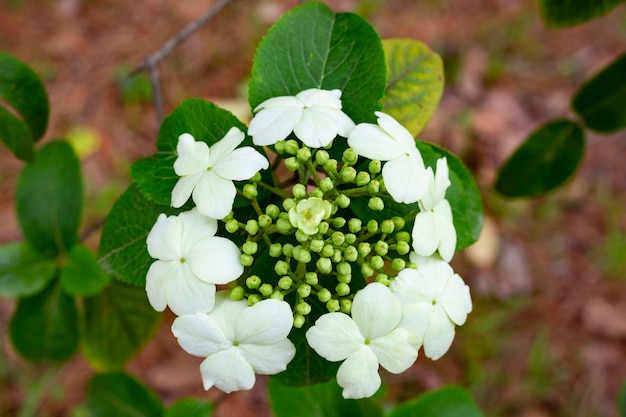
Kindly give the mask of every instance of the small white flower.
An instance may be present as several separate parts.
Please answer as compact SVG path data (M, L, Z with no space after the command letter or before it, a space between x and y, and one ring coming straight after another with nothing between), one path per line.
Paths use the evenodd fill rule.
M147 249L151 257L157 259L149 268L146 279L146 290L150 303L155 310L163 311L167 305L176 315L209 312L214 306L215 284L226 284L236 279L244 272L240 260L240 252L237 246L228 239L214 236L217 230L217 221L202 215L194 209L175 216L160 215L147 237Z
M311 198L301 200L298 204L289 210L289 220L293 227L297 228L309 236L318 233L318 227L322 220L330 218L332 206L330 202L316 197L309 197Z
M253 141L257 146L271 145L288 137L291 131L306 145L312 148L319 148L327 146L338 135L346 137L354 127L354 123L342 110L341 96L342 92L338 89L330 90L323 90L312 88L303 91L294 96L283 96L271 98L258 105L254 110L256 114L249 124L248 134L253 137Z
M400 303L387 287L378 283L371 283L355 295L352 307L351 317L343 313L329 313L322 315L306 333L307 342L319 355L332 362L345 360L339 368L337 375L338 384L343 387L343 398L364 398L372 395L380 388L381 381L378 371L379 364L388 371L397 374L409 368L416 361L419 342L417 337L398 327L402 316L402 311Z
M428 190L419 203L421 212L417 214L412 232L412 247L419 255L429 256L438 250L441 257L448 262L452 259L456 246L457 237L453 222L452 211L449 203L445 198L446 189L450 186L449 172L445 156L437 161L437 170L435 175L430 167L426 170Z
M250 390L255 382L255 373L272 375L284 370L295 355L295 347L287 337L292 327L293 319L289 303L273 299L262 300L251 307L243 300L235 301L229 300L229 291L219 291L216 296L215 308L208 314L185 315L177 318L172 325L172 331L183 349L193 355L206 358L200 365L204 388L208 391L213 385L227 393L238 390Z
M364 123L357 125L348 138L348 143L358 154L374 160L387 161L384 165L382 171L383 179L388 192L395 201L406 204L410 204L419 200L427 192L427 185L425 173L425 166L421 155L410 132L389 115L381 112L376 112L377 124Z
M200 213L215 219L222 219L231 211L236 194L236 188L233 181L240 181L249 179L261 169L269 168L269 163L265 157L251 147L236 148L244 139L246 135L237 128L233 126L222 139L210 147L204 142L195 140L192 135L187 133L180 135L177 147L178 157L174 163L174 169L177 175L181 176L172 192L172 206L177 208L183 206L191 195Z
M390 289L399 300L403 307L403 316L400 325L421 338L426 356L434 360L439 359L449 348L455 335L455 325L463 325L468 314L472 309L472 305L469 288L445 261L434 257L428 258L414 257L412 253L410 260L418 265L418 270L407 268L402 270L390 285Z

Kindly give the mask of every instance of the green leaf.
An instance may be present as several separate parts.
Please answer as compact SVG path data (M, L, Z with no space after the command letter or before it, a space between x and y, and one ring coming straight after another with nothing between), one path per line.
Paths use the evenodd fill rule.
M61 270L61 274L60 278L62 287L67 293L76 296L87 296L96 294L104 288L110 281L110 277L102 268L97 261L96 255L88 248L81 245L74 245L70 251L65 264Z
M269 31L260 44L255 56L249 87L249 100L252 110L267 99L278 96L293 96L308 88L339 89L343 92L342 98L343 110L356 123L376 120L373 112L380 109L380 101L384 94L386 74L384 53L380 39L371 25L359 16L349 13L334 14L326 5L316 2L307 2L286 13Z
M626 417L626 384L625 382L623 386L622 386L618 395L618 408L620 417Z
M545 23L548 27L559 28L580 24L606 14L618 5L626 0L541 0L539 5L541 15Z
M572 101L572 106L576 113L581 117L588 128L603 133L610 133L626 127L626 54L623 54L585 83L575 95Z
M143 346L153 334L160 322L161 314L155 312L149 303L144 288L132 286L114 280L108 287L98 294L84 300L83 336L82 343L83 353L94 369L101 370L114 370L122 368Z
M164 417L210 417L213 413L214 407L212 403L195 398L183 398L171 404L165 411Z
M320 416L329 417L383 417L382 410L372 401L368 399L360 400L349 400L343 399L340 388L334 380L327 383L310 385L296 388L282 385L272 377L268 384L268 390L271 407L275 417L316 417Z
M172 112L163 122L159 131L157 143L158 154L136 161L131 168L133 177L143 195L149 200L161 205L170 205L172 191L179 178L174 171L173 164L177 157L176 150L179 136L184 133L189 133L198 141L204 141L210 146L221 140L232 127L238 127L243 133L247 131L247 127L230 112L219 107L212 103L202 99L191 99L185 101ZM253 146L251 138L247 137L240 146ZM263 152L261 148L255 147L258 151Z
M113 207L105 223L102 234L98 253L100 265L115 278L121 281L136 285L145 285L145 278L150 265L153 261L147 251L146 239L160 213L172 214L178 211L167 206L159 206L146 200L139 191L135 184L131 184Z
M512 197L528 197L542 194L561 186L576 170L584 154L585 139L583 131L577 123L568 120L562 119L548 122L533 132L500 169L495 185L496 191L505 196Z
M10 321L9 328L12 343L18 353L25 358L34 361L48 360L52 362L62 362L70 358L75 352L78 346L78 316L77 309L74 299L63 292L58 284L54 283L42 292L28 298L23 298L19 300L16 311Z
M456 251L461 250L476 242L482 229L484 218L481 196L477 186L471 174L460 159L445 149L427 142L417 141L417 146L420 151L426 166L430 166L435 170L437 160L442 157L446 157L451 185L446 192L446 198L451 205L453 216L453 221L457 234L457 240Z
M386 39L383 43L387 64L387 87L383 102L384 112L392 116L406 128L413 136L417 136L422 130L437 108L443 92L444 82L443 64L439 55L433 52L424 44L418 41L409 39Z
M90 381L87 390L87 407L91 417L161 417L164 411L160 400L156 394L136 379L125 373L119 372L95 375Z
M49 107L48 98L43 84L37 74L23 62L8 54L0 52L0 138L16 157L25 160L31 160L33 156L33 144L42 137L46 130L49 113Z
M14 298L28 296L32 295L40 291L55 277L57 269L57 263L56 259L44 256L34 251L25 243L10 243L0 247L0 296Z
M394 409L389 415L389 417L420 417L424 416L443 417L484 417L483 413L476 405L470 393L462 388L451 386L423 394L418 397L403 404Z
M83 194L80 164L70 145L62 141L54 141L46 144L36 153L35 161L25 165L18 179L15 196L17 217L23 233L30 246L37 251L54 256L59 253L67 253L76 241L81 215Z

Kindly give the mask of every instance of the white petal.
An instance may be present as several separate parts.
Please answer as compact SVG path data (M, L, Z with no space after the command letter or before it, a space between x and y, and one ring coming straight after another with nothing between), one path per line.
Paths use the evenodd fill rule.
M248 308L248 303L244 300L239 300L235 301L230 299L230 291L228 290L217 291L215 298L215 305L209 316L215 321L222 331L227 339L232 342L237 340L236 329L236 323L241 312Z
M452 221L453 219L451 207L448 201L448 200L443 199L433 206L432 211L432 212L449 220Z
M293 96L281 96L277 97L274 97L267 100L258 105L254 110L255 113L259 112L262 109L269 109L289 106L302 108L303 104L301 100Z
M299 123L294 128L294 133L303 143L312 148L319 148L327 146L336 136L338 132L338 128L333 117L330 117L329 114L322 109L317 110L317 106L303 110Z
M438 251L443 260L449 262L452 258L455 251L457 238L455 229L452 221L436 214L434 214L436 228L439 239Z
M181 264L177 274L167 282L167 302L170 309L177 315L201 313L206 313L212 310L214 304L214 300L216 288L214 284L209 283L202 281L195 276L187 264Z
M244 344L240 344L239 347L241 353L257 374L272 375L284 371L290 361L294 358L296 351L295 347L290 340L284 338L281 342L267 345Z
M418 213L416 217L412 232L412 246L416 253L422 256L430 256L435 252L440 242L439 235L437 232L435 216L431 211Z
M214 284L227 284L239 278L243 272L243 267L240 260L241 253L236 245L231 241L222 237L214 236L205 239L196 244L187 256L186 261L196 276L203 281Z
M174 216L167 216L164 214L160 214L156 222L149 233L146 240L148 252L152 258L168 261L175 260L180 260L181 254L182 224L181 220Z
M398 276L390 283L389 288L403 306L415 302L414 296L418 283L421 278L416 269L406 268L399 272Z
M269 168L269 161L261 154L252 147L244 147L235 150L231 153L221 159L213 166L213 170L220 176L226 179L240 181L249 179L256 174L259 170Z
M311 107L315 105L327 107L331 109L340 109L343 107L340 99L342 94L341 90L337 89L331 90L323 90L315 88L311 88L298 93L296 96L302 103L305 107Z
M411 366L417 358L418 353L417 348L409 343L409 335L408 331L402 328L398 328L386 335L378 338L371 341L370 347L376 356L378 361L382 367L392 373L397 374L403 372Z
M391 160L399 157L405 154L401 145L377 125L365 123L361 123L356 126L348 136L348 142L349 146L355 149L358 154L370 159L385 161Z
M436 255L432 256L422 256L413 251L411 251L409 255L410 262L418 266L418 270L423 267L428 267L435 264L442 263L447 264L447 262L443 261L440 257Z
M179 345L187 352L195 356L206 357L221 351L232 347L232 342L226 338L223 332L219 326L211 317L206 314L191 314L178 317L174 320L171 329L172 333L178 340Z
M151 264L146 277L146 291L149 302L154 309L159 312L164 311L167 305L167 294L168 282L172 279L179 273L180 263L177 259L174 261L156 261Z
M472 311L472 305L469 287L465 284L460 276L454 273L449 279L444 292L437 300L438 305L445 311L448 316L455 324L460 325L464 324L468 314Z
M230 349L211 355L201 363L200 368L203 380L205 391L215 386L226 393L241 390L249 390L254 386L255 380L255 376L254 371L235 346Z
M436 171L434 181L434 190L435 188L434 197L435 203L440 201L445 198L445 194L447 189L451 184L449 177L449 170L447 165L447 161L445 157L438 159L436 167Z
M228 215L232 209L236 193L236 188L232 181L221 178L216 174L209 171L204 174L193 191L193 199L200 213L206 216L216 219L221 219Z
M378 371L378 361L371 349L364 347L345 360L339 368L337 374L337 382L343 389L342 396L347 399L356 399L370 397L377 391L381 384L381 380Z
M415 304L406 305L403 309L403 316L399 327L404 329L414 334L421 339L423 343L426 332L428 330L435 308L431 303L413 303Z
M242 311L237 321L236 332L239 343L264 344L272 344L280 342L286 339L292 327L293 319L292 310L287 302L273 299L265 299Z
M435 194L434 175L433 171L431 167L427 167L425 172L426 180L428 186L427 191L421 199L419 203L420 208L424 211L431 211L437 203L434 196Z
M178 216L182 223L181 248L182 255L186 256L194 245L200 241L212 236L217 232L217 221L214 219L203 215L198 212L196 208L189 211L181 213Z
M432 317L428 328L424 336L423 342L424 352L426 356L433 360L437 360L447 352L454 338L454 325L450 320L444 311L440 308L435 308L434 313Z
M286 138L292 132L299 121L303 110L301 103L297 106L288 106L262 109L251 121L248 130L248 134L253 137L253 143L258 146L272 145L277 142Z
M387 190L394 200L401 203L408 204L416 202L423 197L428 188L426 173L421 159L409 156L402 156L385 163L382 169L383 179Z
M349 316L343 313L328 313L321 316L316 322L306 333L306 338L309 345L321 356L330 361L339 361L345 359L363 347L365 339L361 334L357 326Z
M415 140L409 131L392 117L382 112L375 112L375 114L378 118L377 123L386 133L392 137L402 146L405 151L410 150L412 151L415 146Z
M177 182L172 192L171 202L171 206L177 208L182 207L188 200L196 186L206 173L206 171L202 171L188 176L181 177Z
M357 292L354 298L351 312L352 318L357 325L363 337L371 340L387 334L396 327L400 321L402 313L400 304L389 288L379 283L374 282Z
M217 162L231 153L245 138L244 133L236 127L232 127L223 138L211 146L209 150L209 162L207 167L213 167Z
M174 163L174 169L177 175L181 176L185 176L197 173L206 170L209 165L209 150L208 146L205 142L199 141L196 142L192 135L186 133L179 136L177 147L178 156Z

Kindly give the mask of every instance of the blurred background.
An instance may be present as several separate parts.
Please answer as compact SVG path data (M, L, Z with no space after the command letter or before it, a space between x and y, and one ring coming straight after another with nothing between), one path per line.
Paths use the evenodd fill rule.
M460 156L474 174L485 200L486 226L478 243L455 257L453 265L473 291L474 308L447 355L435 363L422 356L410 370L400 375L386 375L389 401L402 401L426 390L453 383L468 387L487 416L554 417L615 417L617 394L626 377L626 133L599 136L588 132L585 159L573 180L553 194L533 199L509 200L498 196L492 189L497 170L527 135L548 119L573 115L569 107L571 96L584 81L626 50L626 6L619 7L608 15L581 26L558 30L545 29L534 0L334 0L325 2L334 10L357 12L371 22L382 38L406 37L423 41L443 58L447 77L441 105L419 139L441 144ZM51 123L45 139L68 137L82 159L87 199L83 219L85 242L96 249L103 219L130 181L129 166L136 159L154 153L158 124L152 100L150 78L145 72L130 78L129 71L188 23L212 7L212 0L0 0L0 49L28 63L43 79L51 100ZM238 0L229 5L159 64L166 115L187 97L205 97L247 119L246 85L256 45L270 25L298 2L294 0ZM128 367L167 402L191 394L218 402L216 416L269 416L264 379L260 377L254 390L226 395L217 390L203 391L198 366L201 360L182 352L168 329L173 317L167 314L157 336ZM6 327L14 307L13 300L0 298L0 416L24 402L25 388L41 381L42 368L21 360L11 349ZM62 367L54 380L43 381L48 394L40 416L82 416L84 385L93 372L79 356ZM0 148L0 244L21 239L11 200L21 164L5 148Z

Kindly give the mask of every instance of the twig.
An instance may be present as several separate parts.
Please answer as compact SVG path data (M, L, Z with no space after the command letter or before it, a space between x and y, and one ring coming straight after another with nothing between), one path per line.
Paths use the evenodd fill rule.
M156 65L167 56L173 49L184 41L219 12L223 7L236 0L218 0L209 10L197 19L190 23L168 40L161 48L145 58L140 65L130 72L130 77L138 73L145 70L150 72L153 95L153 100L157 115L159 125L163 118L163 97L160 82L160 74Z

